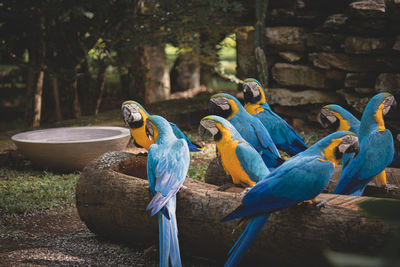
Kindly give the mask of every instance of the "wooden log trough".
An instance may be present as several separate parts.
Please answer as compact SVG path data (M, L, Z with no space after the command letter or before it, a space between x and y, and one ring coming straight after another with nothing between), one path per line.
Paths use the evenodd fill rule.
M303 265L322 266L326 263L324 252L328 249L342 252L361 253L376 255L382 251L394 235L396 227L380 220L367 217L359 208L360 203L376 199L369 197L356 197L328 194L321 194L318 198L327 200L327 205L319 209L307 203L274 213L243 260L243 264L268 262L268 266L296 266ZM127 243L144 248L158 244L157 216L152 217L145 209L151 198L146 177L146 154L134 154L123 152L109 152L87 165L78 181L76 191L76 204L80 217L90 230L96 234L115 241ZM218 186L187 178L184 185L177 196L177 215L181 252L183 256L192 256L210 259L219 265L226 260L227 253L242 232L243 227L232 233L238 221L220 222L222 218L239 205L243 195L236 192L217 191ZM393 180L400 178L394 176Z

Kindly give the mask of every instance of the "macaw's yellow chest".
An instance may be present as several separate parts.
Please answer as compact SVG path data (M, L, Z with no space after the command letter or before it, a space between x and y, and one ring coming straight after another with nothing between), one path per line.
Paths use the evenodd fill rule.
M255 182L251 180L248 174L244 171L236 154L236 148L239 143L238 139L234 141L222 139L216 143L218 151L218 156L220 159L223 167L226 173L231 176L234 184L239 184L247 187L255 185Z
M151 141L150 141L147 135L146 134L145 127L143 124L143 126L138 128L132 129L132 128L130 129L132 136L137 144L148 150L151 144L155 143Z
M264 111L264 109L258 104L254 104L246 103L248 104L244 104L246 105L244 106L246 110L250 115L259 113Z

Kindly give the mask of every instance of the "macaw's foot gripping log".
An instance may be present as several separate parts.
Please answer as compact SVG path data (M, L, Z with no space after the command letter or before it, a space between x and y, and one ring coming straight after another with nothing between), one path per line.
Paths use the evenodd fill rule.
M325 260L324 254L328 249L341 252L379 255L394 235L396 227L381 220L368 217L359 208L360 204L376 200L376 198L326 194L320 194L318 199L327 201L326 207L318 208L307 202L272 214L241 263L268 262L271 266L288 265L323 264ZM157 218L148 214L146 208L151 199L146 174L146 154L135 154L120 152L111 152L105 154L87 166L78 181L76 192L76 202L80 217L92 232L100 236L119 242L129 243L137 247L147 248L158 243ZM218 186L201 182L187 178L182 189L177 193L176 208L176 215L178 223L180 250L183 258L193 256L205 258L222 265L227 258L227 254L242 232L245 225L233 232L238 221L220 222L224 217L240 205L243 196L239 193L218 191ZM389 168L388 183L399 185L400 173L394 173ZM392 198L397 193L392 191ZM327 187L335 188L334 184Z

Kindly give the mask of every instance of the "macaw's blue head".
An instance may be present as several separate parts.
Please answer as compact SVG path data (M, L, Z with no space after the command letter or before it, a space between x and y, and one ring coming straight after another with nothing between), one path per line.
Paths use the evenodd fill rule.
M266 101L264 90L260 82L257 80L253 78L249 78L244 80L243 87L244 99L244 103L246 104L250 103L251 104L264 104Z
M133 129L142 127L144 124L148 116L150 116L146 111L139 103L135 101L130 100L122 103L121 110L123 119L126 125Z
M315 155L320 153L325 159L331 161L335 165L337 164L338 160L342 157L344 153L353 153L358 154L360 147L357 135L355 133L348 131L337 131L323 138L316 143L305 151L303 152L311 155Z
M371 126L373 127L377 125L380 131L384 131L385 127L383 117L388 114L392 107L394 109L397 105L395 98L390 93L384 92L385 93L380 93L374 96L368 103L364 111L362 116L361 123L360 132L364 133L368 131Z
M223 136L228 135L231 137L235 137L236 139L241 138L235 127L227 120L219 116L214 115L210 115L201 119L199 128L199 132L202 137L211 136L213 137L215 141L219 141Z
M338 105L334 104L330 104L323 107L317 117L318 122L325 128L329 127L334 129L338 131L358 131L359 125L360 123L358 119L353 116L350 112Z
M169 122L167 120L160 116L156 115L152 115L147 118L146 123L146 133L149 139L154 141L155 142L160 139L164 139L170 137L175 137L175 136Z
M224 93L220 93L212 96L209 103L209 111L211 114L220 116L228 120L229 120L239 112L245 112L244 108L237 98L229 94Z

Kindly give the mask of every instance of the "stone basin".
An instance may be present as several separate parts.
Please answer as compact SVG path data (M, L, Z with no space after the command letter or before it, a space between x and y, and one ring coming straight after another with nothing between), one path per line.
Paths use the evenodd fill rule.
M94 126L86 127L72 127L54 128L24 132L15 135L11 137L21 153L25 156L36 166L41 168L62 171L82 170L88 163L103 154L110 151L121 151L125 149L129 141L130 135L129 129L120 127Z

